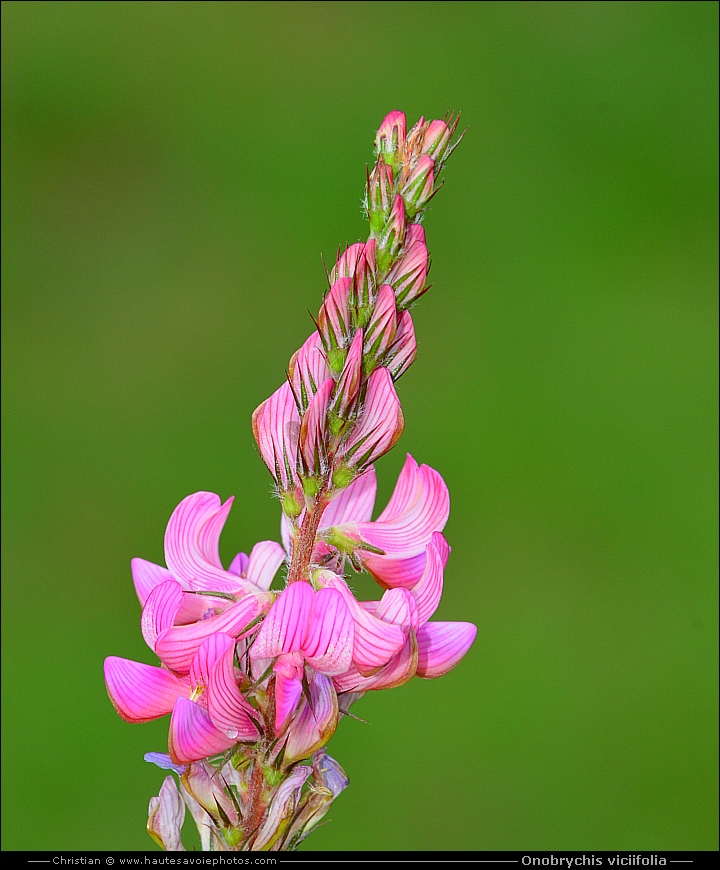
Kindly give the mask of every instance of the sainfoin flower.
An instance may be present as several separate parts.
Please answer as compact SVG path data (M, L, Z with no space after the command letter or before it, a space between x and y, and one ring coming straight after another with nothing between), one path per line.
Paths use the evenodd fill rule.
M186 808L199 828L202 850L293 850L315 828L348 783L345 771L325 750L343 715L367 692L398 687L414 676L432 680L456 667L475 640L474 623L434 621L451 549L443 535L451 504L441 473L408 455L389 502L373 520L377 488L375 463L396 444L406 425L395 383L410 367L418 350L411 308L427 290L428 252L422 219L451 151L457 120L419 120L409 131L403 112L391 112L380 125L375 143L376 164L368 174L365 202L370 238L340 250L311 335L289 361L285 382L252 414L252 432L281 504L281 542L263 540L224 567L219 556L219 539L233 502L209 492L197 492L180 501L166 526L165 567L139 558L132 561L132 577L141 607L140 629L154 659L150 664L110 655L105 662L105 683L111 700L122 719L140 724L170 714L167 752L149 752L145 758L177 776L168 775L149 807L148 833L165 850L182 850L181 831ZM357 600L349 569L369 574L379 585L376 600Z

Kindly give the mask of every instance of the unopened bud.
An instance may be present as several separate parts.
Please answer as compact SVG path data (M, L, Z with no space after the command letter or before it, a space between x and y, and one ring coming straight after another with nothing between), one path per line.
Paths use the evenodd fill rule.
M381 157L389 164L395 168L400 165L402 154L405 148L406 132L406 118L404 113L400 111L392 111L384 118L376 134L375 147L376 156Z
M425 206L433 194L434 190L434 173L435 165L433 159L427 155L423 155L413 164L412 168L406 167L403 173L400 190L404 200L407 214L411 219Z
M402 311L398 317L395 339L388 351L385 364L395 382L409 367L415 359L417 347L412 318L409 311Z
M390 213L393 202L393 190L394 186L392 168L387 164L379 161L368 178L367 187L367 198L366 207L372 233L380 233Z
M404 245L407 224L407 218L403 196L396 194L391 213L378 238L377 264L379 274L385 274Z
M419 224L412 224L407 231L405 248L403 254L391 269L386 279L387 283L391 284L395 293L398 310L406 309L427 290L426 282L428 267L428 252L425 240L425 233L423 227Z
M364 374L369 375L383 359L395 337L397 325L396 303L393 288L385 283L380 289L372 316L365 333L365 347L363 361Z
M351 327L350 318L349 298L352 291L352 279L348 277L341 277L334 283L324 301L318 316L318 330L326 353L328 365L332 371L339 374L342 370L346 354L346 349L350 342Z

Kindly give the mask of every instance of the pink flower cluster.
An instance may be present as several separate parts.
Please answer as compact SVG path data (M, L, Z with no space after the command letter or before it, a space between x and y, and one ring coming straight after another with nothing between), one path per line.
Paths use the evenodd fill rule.
M232 503L206 491L187 496L173 512L165 532L165 568L137 558L132 564L135 588L142 607L141 630L160 667L109 656L105 663L105 682L115 708L125 721L143 722L171 713L167 756L154 754L151 760L179 773L180 791L170 776L150 808L149 831L164 848L180 849L179 829L186 804L200 828L204 849L291 849L310 831L347 783L341 768L323 750L349 706L365 692L399 686L415 675L430 679L447 673L466 654L477 632L471 623L430 621L440 600L450 548L442 534L449 515L449 494L440 473L408 456L391 499L375 521L372 517L377 489L374 462L393 446L403 430L403 415L394 384L413 362L417 346L409 307L427 290L428 251L420 220L453 145L454 123L420 120L408 133L403 113L393 112L384 119L376 137L376 163L367 180L366 202L371 238L340 252L312 334L291 359L286 382L254 412L252 424L259 451L273 477L282 508L282 543L260 541L248 556L240 552L225 570L219 558L218 541ZM372 575L384 592L378 601L358 601L348 581L347 566ZM284 564L284 589L270 587Z

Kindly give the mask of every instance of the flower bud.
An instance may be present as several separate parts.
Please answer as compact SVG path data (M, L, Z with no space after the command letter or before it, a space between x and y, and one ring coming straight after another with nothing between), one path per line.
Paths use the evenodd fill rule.
M185 815L185 806L173 777L167 776L160 790L159 796L150 799L147 826L147 831L155 842L166 851L185 851L181 838L181 830Z
M387 353L385 363L394 381L400 378L413 362L415 358L417 347L412 318L409 311L402 311L398 316L396 333L395 338Z
M366 209L372 233L380 233L391 211L393 200L393 185L394 187L392 168L386 163L378 162L373 170L372 174L368 176L367 187Z
M378 238L377 264L379 273L384 273L388 270L404 244L407 226L407 217L405 209L405 203L401 195L397 194L394 200L392 210Z
M298 444L299 452L299 472L302 478L312 477L320 478L326 469L327 429L327 415L329 403L335 384L333 378L328 378L322 384L313 397L302 419Z
M426 282L428 267L428 252L425 240L425 233L423 227L419 224L412 224L407 231L404 253L391 269L386 279L387 283L391 284L395 293L398 309L402 310L408 307L422 295L427 289Z
M378 158L382 157L387 163L394 167L399 166L405 148L406 134L406 118L404 113L399 111L392 111L384 118L377 132L375 142L375 153Z
M339 374L342 370L346 354L346 349L350 343L351 330L349 300L352 289L352 279L348 277L341 277L334 283L324 301L318 316L318 329L327 357L327 363L331 371Z
M381 367L372 372L368 381L366 393L356 425L348 439L338 452L343 465L359 470L365 468L391 448L400 436L404 427L404 421L399 400L393 386L390 374L386 369Z
M362 377L363 349L363 332L360 328L356 333L347 355L344 367L333 396L328 413L329 428L333 437L338 438L345 434L354 413Z
M405 202L405 207L408 217L413 218L427 203L434 193L434 171L435 165L433 159L427 155L421 155L411 168L406 165L401 178L400 192Z
M363 366L364 374L369 375L382 360L395 337L397 325L397 318L395 298L392 286L384 284L380 289L372 316L365 332Z

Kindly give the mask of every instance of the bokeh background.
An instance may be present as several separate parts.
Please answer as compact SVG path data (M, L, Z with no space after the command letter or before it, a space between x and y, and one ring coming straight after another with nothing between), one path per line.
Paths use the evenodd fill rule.
M390 494L406 451L443 472L453 507L446 533L453 547L438 618L476 621L479 637L465 660L448 677L367 696L354 710L370 724L345 720L330 745L352 781L306 849L717 849L717 3L504 3L447 2L3 2L3 813L3 849L153 849L144 829L147 803L164 778L142 755L166 746L167 720L135 727L118 719L105 694L101 664L108 653L153 662L141 638L129 563L135 555L162 563L164 525L177 502L196 489L237 496L220 548L225 559L279 533L279 511L250 433L250 414L281 382L287 360L308 334L324 288L321 254L330 262L338 245L366 237L359 204L374 131L387 110L404 109L410 120L460 109L467 132L426 221L434 286L415 311L420 357L398 386L408 425L398 447L378 464L381 506Z

